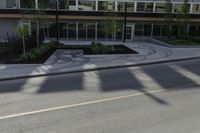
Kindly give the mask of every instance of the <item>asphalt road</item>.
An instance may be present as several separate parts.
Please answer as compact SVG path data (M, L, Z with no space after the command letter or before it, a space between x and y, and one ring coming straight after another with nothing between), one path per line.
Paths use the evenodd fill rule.
M200 127L200 60L189 61L146 66L104 70L92 72L71 74L36 78L5 81L0 82L0 133L200 133Z

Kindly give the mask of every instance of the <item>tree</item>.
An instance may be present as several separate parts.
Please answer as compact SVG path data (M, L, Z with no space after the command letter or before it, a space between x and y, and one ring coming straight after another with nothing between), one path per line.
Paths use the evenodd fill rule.
M189 13L190 7L188 1L189 0L184 0L184 2L182 6L181 11L178 11L176 19L177 22L178 32L177 38L186 39L187 37L188 32L189 20Z
M36 24L34 25L35 24L31 25L34 26L32 28L36 31L37 45L38 47L40 43L39 42L40 28L40 23L41 21L45 21L47 19L45 11L42 9L44 9L44 5L43 4L39 4L38 2L38 8L37 9L33 11L33 17L31 21Z
M26 38L29 34L29 30L27 26L26 26L21 23L16 27L16 32L20 37L22 40L23 48L23 52L24 56L26 52L26 46L25 42Z
M172 30L173 20L173 16L172 12L173 8L173 4L172 4L171 0L166 0L165 5L165 20L167 27L167 35L169 38L172 34Z
M184 2L182 6L182 12L183 26L183 38L186 39L188 34L188 29L189 23L190 19L189 21L190 17L189 14L190 10L190 6L188 2L188 0L184 0Z

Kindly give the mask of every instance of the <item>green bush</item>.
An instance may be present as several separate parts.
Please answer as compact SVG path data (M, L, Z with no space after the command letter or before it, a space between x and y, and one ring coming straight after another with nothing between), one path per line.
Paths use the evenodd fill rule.
M38 47L32 49L31 51L27 52L21 56L21 60L25 62L30 61L36 60L36 59L40 58L49 51L53 49L54 49L55 46L50 43L48 44L44 44Z
M95 54L105 54L109 52L110 50L111 52L111 49L105 45L99 42L95 43L96 42L92 42L91 47L90 45L91 51Z

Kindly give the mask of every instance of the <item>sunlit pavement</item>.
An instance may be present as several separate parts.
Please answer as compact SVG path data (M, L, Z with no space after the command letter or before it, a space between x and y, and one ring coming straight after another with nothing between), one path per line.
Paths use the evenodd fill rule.
M44 132L53 133L58 132L81 133L85 132L90 133L120 133L124 132L137 133L171 133L175 133L179 132L184 133L196 133L200 131L199 125L200 119L200 68L200 60L194 60L181 62L142 66L97 71L81 73L52 76L6 81L0 81L0 131L3 133L19 133L23 132L30 133L40 133Z

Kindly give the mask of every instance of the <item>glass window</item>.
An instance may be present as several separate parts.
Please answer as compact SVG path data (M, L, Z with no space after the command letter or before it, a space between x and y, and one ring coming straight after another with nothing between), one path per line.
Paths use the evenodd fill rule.
M154 25L153 28L153 36L160 36L161 34L161 25Z
M143 25L141 24L136 24L135 27L135 36L143 36Z
M71 39L76 39L76 23L68 23L68 37Z
M90 23L92 24L87 24L87 38L90 39L95 39L96 29L96 24L94 23Z
M200 37L200 26L198 26L197 29L196 35L199 37Z
M160 13L164 13L165 11L165 3L156 3L156 12Z
M177 36L178 32L178 26L177 25L173 25L172 28L172 36Z
M105 25L103 23L102 21L102 23L98 23L98 31L97 29L98 35L98 39L105 39Z
M132 2L127 2L127 11L129 12L133 12L134 10L134 3ZM118 2L118 11L124 12L125 10L125 2Z
M61 9L72 10L76 10L76 0L59 0L59 8Z
M174 7L174 12L181 12L182 10L182 5L184 4L175 4Z
M79 10L92 11L96 9L96 2L94 1L85 1L79 0L79 4L78 9Z
M84 23L79 23L78 26L78 38L81 39L86 39L86 32L87 34L86 29L86 24Z
M55 23L49 23L49 38L56 38L56 33L57 29L56 31L57 27Z
M35 1L31 0L21 0L20 3L20 8L35 8Z
M59 0L59 9L74 10L76 10L76 1L74 0ZM41 9L56 9L56 4L55 0L38 0L38 7Z
M6 8L16 8L16 0L6 0Z
M114 11L115 9L115 2L109 1L99 1L98 4L98 10L101 11Z
M0 9L9 8L16 8L16 0L0 0Z
M142 2L138 2L137 5L137 11L140 12L153 12L153 3L149 3L148 1L148 3Z
M56 5L55 0L38 0L38 5L39 9L55 9L56 7Z
M151 36L152 25L150 24L146 25L144 25L144 31L143 36Z
M166 25L162 25L162 31L161 35L163 36L167 36L168 35L167 30L168 32L168 26Z
M122 23L119 23L117 24L116 37L117 40L122 40L123 32L123 24Z
M66 23L59 23L59 37L63 38L67 38L68 37L67 32L68 28Z
M193 4L192 13L199 14L200 14L200 4Z

